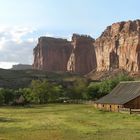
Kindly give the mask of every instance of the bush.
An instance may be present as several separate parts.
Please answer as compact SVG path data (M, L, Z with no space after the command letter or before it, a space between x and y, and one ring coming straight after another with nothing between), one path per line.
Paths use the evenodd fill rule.
M63 88L62 85L51 83L46 80L40 81L42 80L33 80L29 88L25 88L16 90L8 89L0 89L0 105L5 104L11 104L15 102L20 97L24 97L25 101L25 103L31 103L42 104L50 102L57 102L62 101L68 99L68 100L72 100L87 99L85 100L91 99L95 100L111 92L112 89L121 81L127 81L134 80L134 79L126 75L120 75L116 77L115 77L112 79L107 80L97 83L91 83L88 85L87 81L84 79L76 79L74 83L69 87L67 87Z
M0 91L0 105L3 105L4 101L4 98L3 93L1 88Z
M14 101L14 90L10 89L2 89L2 91L1 91L4 97L4 104L12 104Z
M89 99L94 99L94 100L103 97L101 96L105 96L105 95L110 93L115 86L119 84L119 82L124 81L131 81L135 80L131 77L124 74L120 74L122 75L118 75L118 76L111 79L106 80L98 83L91 83L87 88Z

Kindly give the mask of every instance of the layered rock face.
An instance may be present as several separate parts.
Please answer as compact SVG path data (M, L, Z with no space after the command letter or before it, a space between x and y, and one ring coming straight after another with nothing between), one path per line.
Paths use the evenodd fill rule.
M72 41L70 42L64 39L60 39L47 37L43 37L39 38L38 45L35 47L34 52L34 61L33 68L35 69L51 71L67 71L74 72L82 74L86 74L92 70L96 68L96 58L95 49L93 45L94 41L95 40L88 36L74 34L72 38Z
M92 70L96 68L96 58L95 49L93 44L95 40L89 36L80 35L74 34L72 38L72 45L73 47L72 52L67 65L67 70L70 71L79 73L83 74L87 74L88 73Z
M51 71L67 71L67 63L71 53L72 47L70 42L69 42L65 39L54 38L48 37L40 37L38 41L38 45L35 47L34 52L34 61L33 68L35 69Z
M102 71L109 71L117 69L122 69L129 72L140 72L140 20L134 20L136 21L121 22L115 23L107 27L100 37L95 40L89 36L73 34L72 41L68 41L64 39L60 39L47 37L43 37L39 38L38 46L34 49L34 63L33 65L34 69L44 70L51 71L69 71L78 73L83 74L87 74L93 70Z
M107 28L102 34L95 42L97 60L97 71L105 71L112 70L117 68L132 72L136 72L140 71L140 20L134 20L136 21L121 22L112 24L112 26L108 26Z

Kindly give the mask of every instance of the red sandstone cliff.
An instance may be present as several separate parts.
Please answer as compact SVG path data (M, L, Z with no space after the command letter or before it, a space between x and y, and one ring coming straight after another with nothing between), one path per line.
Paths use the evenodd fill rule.
M94 39L88 36L82 36L74 34L72 38L72 42L68 42L68 41L63 39L59 39L47 37L43 37L39 38L38 44L36 48L34 50L34 61L33 68L35 69L51 71L67 71L74 72L82 74L86 74L92 70L96 68L96 60L95 49L93 45Z
M40 37L38 41L38 45L35 47L34 52L34 61L33 68L35 69L51 71L67 71L67 63L71 53L72 47L70 42L69 42L65 39L54 38L48 37Z
M40 38L37 46L34 50L34 62L33 66L35 70L36 69L51 71L68 71L75 72L83 74L86 74L93 70L102 71L107 71L117 69L122 69L129 72L139 72L140 70L140 20L134 20L136 21L121 22L115 23L108 27L96 41L90 37L81 35L74 34L71 42L68 41L63 39L59 39L47 37L42 37Z
M95 49L93 43L95 40L93 39L89 36L80 35L74 34L72 38L72 43L73 49L67 65L67 70L70 71L79 73L84 74L86 74L90 72L91 70L96 69L96 58Z
M115 69L117 68L127 70L125 71L138 72L140 69L140 20L134 20L136 21L121 22L112 24L112 26L108 26L107 28L102 34L96 41L94 45L96 46L97 66L97 71L103 71Z

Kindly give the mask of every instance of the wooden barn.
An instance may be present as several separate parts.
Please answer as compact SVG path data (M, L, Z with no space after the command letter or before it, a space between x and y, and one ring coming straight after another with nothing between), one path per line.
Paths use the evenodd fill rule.
M126 82L121 82L113 89L111 93L103 97L95 102L95 104L94 104L96 108L103 110L119 112L119 111L121 108L132 109L140 109L140 81L130 81Z

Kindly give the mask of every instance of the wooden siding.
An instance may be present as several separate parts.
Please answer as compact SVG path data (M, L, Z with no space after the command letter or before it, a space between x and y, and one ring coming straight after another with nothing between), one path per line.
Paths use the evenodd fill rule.
M136 109L140 109L140 96L124 104L124 107L127 108Z
M99 109L102 110L111 111L115 112L119 112L120 108L125 108L136 109L140 109L140 96L128 102L123 105L111 104L100 104L102 103L98 104L100 103L95 103L94 106Z
M95 102L95 103L102 104L117 104L122 105L140 96L140 81L131 81L129 82L122 82L115 87L111 92L112 93L108 94L105 96L96 101Z
M119 112L119 109L123 107L122 105L110 104L94 104L95 107L101 110L111 111L115 112Z

